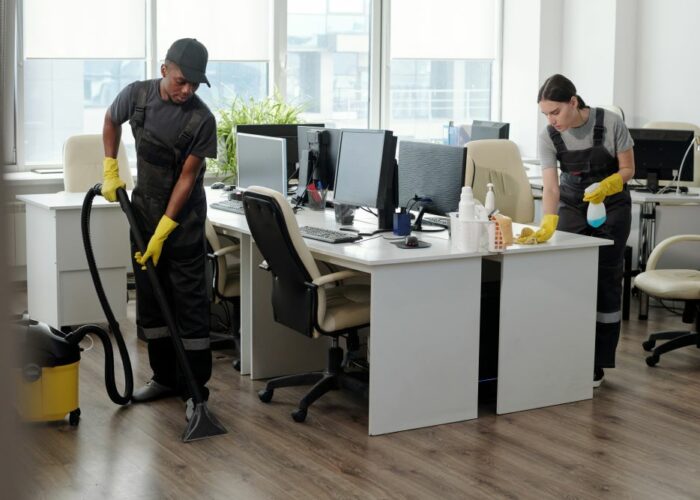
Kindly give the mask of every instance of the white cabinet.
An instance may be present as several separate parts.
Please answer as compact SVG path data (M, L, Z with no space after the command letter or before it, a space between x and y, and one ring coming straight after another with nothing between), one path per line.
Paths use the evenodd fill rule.
M106 321L93 285L83 247L80 218L84 193L61 193L52 194L21 195L17 198L26 203L26 244L28 311L32 319L43 321L55 327ZM129 235L127 221L118 204L111 204L98 197L94 201L90 223L92 245L103 286L108 300L118 321L126 319L126 274L130 268L129 257Z

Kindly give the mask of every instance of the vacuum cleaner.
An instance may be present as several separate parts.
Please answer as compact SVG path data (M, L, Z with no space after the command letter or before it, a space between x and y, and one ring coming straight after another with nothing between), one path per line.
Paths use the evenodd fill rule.
M99 300L117 344L124 370L125 387L123 395L117 390L114 375L113 347L108 332L96 325L85 325L66 333L25 317L15 324L23 333L21 344L23 353L22 360L19 412L25 420L34 421L60 420L69 414L69 423L76 426L79 422L78 389L80 350L79 344L87 334L93 333L101 339L105 352L105 382L109 398L118 405L125 405L130 401L133 390L133 376L129 355L118 324L107 300L95 261L90 238L90 214L94 197L101 194L101 184L97 184L86 193L81 212L81 227L83 243L90 273ZM184 442L225 434L226 430L209 410L188 362L182 341L178 335L171 335L178 363L183 373L194 404L194 411L182 436ZM151 260L147 264L147 273L168 328L172 333L177 331L173 316ZM121 187L116 194L121 207L127 217L136 246L143 252L146 248L136 220L126 191Z

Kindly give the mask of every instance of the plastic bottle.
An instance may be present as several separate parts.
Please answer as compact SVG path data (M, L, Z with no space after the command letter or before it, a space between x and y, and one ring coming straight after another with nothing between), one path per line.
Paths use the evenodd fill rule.
M495 195L493 191L493 184L488 182L487 187L488 190L485 197L485 203L484 205L488 214L491 214L495 209Z
M596 228L600 227L607 219L605 205L602 203L595 203L589 202L587 213L587 222L591 227ZM589 193L593 191L599 187L599 183L593 183L585 189L585 193Z
M464 221L467 220L467 221L474 220L475 214L475 206L472 188L469 186L462 187L459 205L458 206L459 216L460 220Z

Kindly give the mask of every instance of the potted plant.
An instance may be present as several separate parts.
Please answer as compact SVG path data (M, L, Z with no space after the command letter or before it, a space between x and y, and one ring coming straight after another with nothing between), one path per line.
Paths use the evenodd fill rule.
M236 135L237 124L292 124L301 122L299 116L303 110L303 105L294 105L284 102L279 92L275 91L272 96L268 96L260 100L256 100L252 97L245 99L238 97L234 98L229 107L218 110L219 118L217 122L217 136L219 147L218 158L211 163L212 167L223 180L235 180L237 176Z

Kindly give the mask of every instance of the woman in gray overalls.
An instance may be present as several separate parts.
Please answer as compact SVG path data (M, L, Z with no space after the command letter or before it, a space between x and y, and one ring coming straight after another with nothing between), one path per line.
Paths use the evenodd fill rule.
M623 253L630 232L631 216L631 203L626 184L634 175L633 141L621 117L614 113L586 106L570 79L558 74L547 79L539 90L538 103L540 110L547 117L549 125L539 135L539 152L543 175L543 223L538 236L539 241L545 241L555 229L613 240L615 245L601 247L599 255L597 310L593 387L599 387L604 375L603 368L615 367L615 353L620 333ZM607 221L597 229L587 225L586 214L589 202L604 203L607 213ZM585 188L596 182L600 183L598 189L588 194L584 193ZM557 178L557 160L562 174Z

